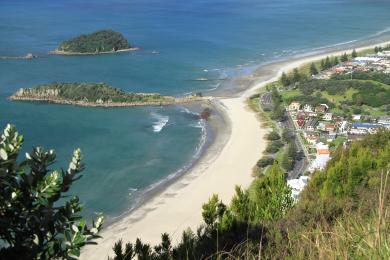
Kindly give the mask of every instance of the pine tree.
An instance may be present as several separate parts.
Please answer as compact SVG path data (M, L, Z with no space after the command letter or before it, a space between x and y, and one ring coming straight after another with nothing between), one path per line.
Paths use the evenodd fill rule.
M318 71L315 64L313 63L311 63L310 70L311 75L317 75L318 73Z
M294 68L293 73L293 80L292 78L293 83L297 83L300 82L301 78L301 76L298 69L296 68Z
M325 62L325 67L326 69L330 69L332 66L332 64L329 57L326 57Z
M335 66L339 64L339 60L338 57L334 57L333 64Z
M284 87L285 87L289 86L291 82L290 81L287 75L283 72L281 78L281 82Z
M341 57L341 61L343 62L347 62L348 61L348 57L347 53L344 53Z
M352 54L351 53L352 58L356 58L358 55L355 49L353 49Z
M325 63L323 59L321 61L321 66L320 64L321 68L321 72L322 71L326 69L325 67Z

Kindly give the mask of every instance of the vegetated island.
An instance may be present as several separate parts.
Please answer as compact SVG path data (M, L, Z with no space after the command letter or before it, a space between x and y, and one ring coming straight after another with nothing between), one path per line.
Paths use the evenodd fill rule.
M128 41L121 33L110 30L101 30L88 34L84 34L63 42L59 46L56 50L50 52L50 54L59 55L93 55L114 53L123 52L133 51L139 49L132 46Z
M195 101L200 101L204 98L195 95L191 96L179 97L165 96L155 93L128 93L116 88L114 88L104 83L51 83L53 84L43 85L31 88L22 88L20 89L10 97L10 100L17 101L22 101L43 102L91 107L127 107L132 106L161 105L167 105L189 103Z

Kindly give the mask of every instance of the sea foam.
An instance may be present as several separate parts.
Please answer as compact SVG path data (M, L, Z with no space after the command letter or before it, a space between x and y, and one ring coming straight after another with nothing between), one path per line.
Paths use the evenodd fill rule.
M151 113L152 117L156 120L153 124L152 126L153 130L153 132L158 133L162 131L165 126L166 126L169 121L169 116L165 116L157 113L152 112L154 113Z

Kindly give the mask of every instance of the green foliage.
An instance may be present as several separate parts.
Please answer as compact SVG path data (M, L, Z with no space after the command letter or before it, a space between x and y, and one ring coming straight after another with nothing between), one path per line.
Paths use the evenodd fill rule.
M347 62L349 59L347 53L344 53L341 57L341 59L340 57L341 62Z
M127 49L131 47L126 38L120 33L110 30L102 30L89 34L81 35L72 39L62 42L59 47L58 50L66 52L75 53L94 53L114 51L125 49Z
M293 204L293 200L291 196L291 189L287 186L284 173L281 170L277 163L274 163L267 175L264 177L256 179L252 185L249 191L249 196L250 200L254 203L252 210L254 215L252 221L256 223L257 222L266 220L267 221L274 221L283 217L286 212L291 208Z
M297 147L295 143L296 142L290 142L287 148L287 150L283 157L282 163L282 167L287 171L292 170L295 164L295 160L297 159Z
M310 68L310 74L313 75L317 75L318 73L318 71L316 65L313 63L311 63Z
M288 143L292 141L293 140L294 140L295 135L294 131L291 130L287 128L284 128L282 134L282 138L284 142Z
M281 79L280 79L283 86L286 87L290 85L291 84L290 80L284 71L281 76Z
M267 166L272 165L274 162L274 158L266 156L258 160L257 164L256 165L261 168L263 168Z
M103 102L111 101L117 103L126 102L130 103L135 102L165 102L170 100L173 98L159 95L161 94L126 93L119 89L111 87L104 83L51 83L53 84L43 85L24 90L26 97L47 97L47 93L53 92L54 91L59 93L54 96L48 96L50 98L62 100L75 101L97 102L100 100Z
M209 200L208 203L203 204L202 209L202 216L204 220L204 221L208 226L212 226L216 224L217 221L220 221L225 211L226 207L223 203L219 200L218 195L214 194Z
M354 48L351 54L352 58L356 58L358 55L355 49Z
M280 148L283 147L284 144L279 140L275 140L277 141L273 141L268 144L265 150L268 153L273 154L279 151Z
M268 135L267 133L266 139L271 141L280 140L281 137L280 136L276 131L274 131L270 132Z
M69 189L73 182L80 178L80 174L84 167L80 150L75 150L67 170L53 171L48 168L54 163L56 156L53 150L46 151L40 147L34 148L32 152L26 154L26 159L22 160L18 158L23 141L23 137L19 135L14 126L7 125L0 139L0 249L0 259L76 259L80 254L80 249L87 244L94 244L93 239L100 237L96 235L102 226L103 218L99 217L90 229L86 224L86 220L82 219L80 215L82 208L78 198L74 197L60 204L59 199L64 200L64 195Z

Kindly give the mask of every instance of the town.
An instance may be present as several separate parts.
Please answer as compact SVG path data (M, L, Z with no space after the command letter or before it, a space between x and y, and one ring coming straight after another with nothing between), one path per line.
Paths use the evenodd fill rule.
M310 76L305 78L301 70L295 69L293 73L289 76L283 73L281 82L268 87L268 91L261 94L259 100L261 108L269 114L271 118L278 121L279 132L284 128L288 128L295 133L297 150L304 156L296 159L305 162L287 173L288 183L292 189L293 197L298 200L300 193L308 182L311 173L325 168L333 153L339 147L374 133L383 128L390 129L390 100L385 97L390 91L388 83L390 79L390 53L389 48L384 49L376 47L373 53L367 53L359 56L355 49L349 57L346 53L340 57L327 57L318 64L312 63L308 69ZM366 101L368 95L363 92L367 89L374 90L373 101ZM377 102L377 98L382 98L382 102ZM377 88L381 88L379 92L375 92Z

